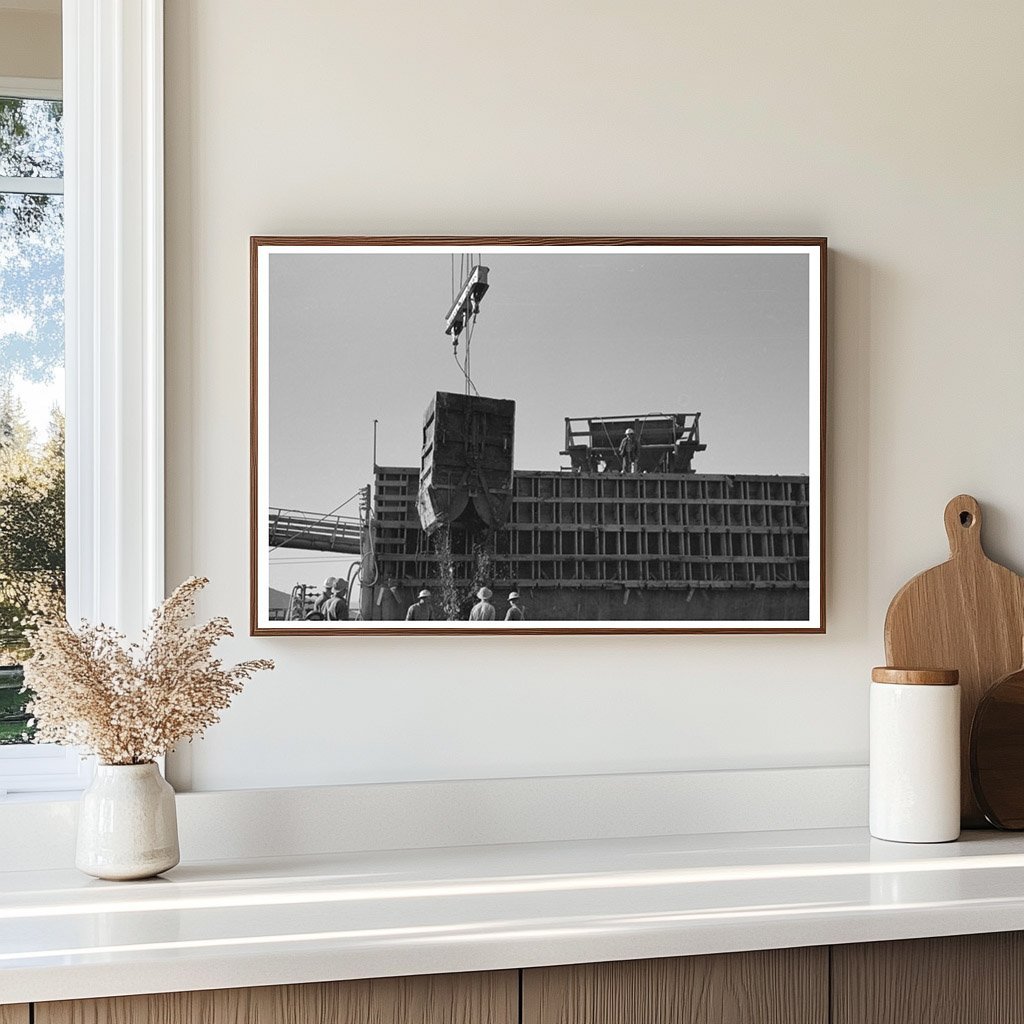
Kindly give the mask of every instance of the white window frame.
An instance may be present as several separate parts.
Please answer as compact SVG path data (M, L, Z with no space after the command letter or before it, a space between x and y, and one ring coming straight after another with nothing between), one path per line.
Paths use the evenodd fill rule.
M65 147L65 288L67 605L69 620L103 621L137 637L150 610L164 597L164 387L163 76L163 0L63 0L63 84ZM28 746L0 747L0 793L67 795L84 787L92 775L92 762L60 747Z
M17 98L49 100L61 100L63 96L62 80L56 79L0 76L0 95Z

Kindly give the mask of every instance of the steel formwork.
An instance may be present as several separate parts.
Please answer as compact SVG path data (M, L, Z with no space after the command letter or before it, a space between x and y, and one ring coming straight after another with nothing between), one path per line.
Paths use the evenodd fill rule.
M592 473L516 471L510 524L493 535L492 569L494 582L532 588L690 590L808 589L809 585L809 505L807 476L751 476ZM376 472L374 512L375 555L380 578L394 586L419 587L438 578L438 560L417 516L416 503L419 469L381 466ZM456 577L469 578L475 537L457 529L451 533Z

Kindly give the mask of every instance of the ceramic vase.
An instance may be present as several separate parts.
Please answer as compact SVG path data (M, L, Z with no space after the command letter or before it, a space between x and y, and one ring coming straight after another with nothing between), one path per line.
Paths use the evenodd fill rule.
M126 880L152 877L175 866L180 861L174 791L164 779L154 762L138 765L98 765L92 783L81 797L76 856L76 867L85 873L101 879Z

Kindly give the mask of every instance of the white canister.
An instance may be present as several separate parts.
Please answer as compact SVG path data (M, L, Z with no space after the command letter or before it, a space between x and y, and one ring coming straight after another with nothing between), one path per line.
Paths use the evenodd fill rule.
M949 842L960 835L960 689L957 670L876 668L872 672L870 707L870 832L875 838L906 843Z

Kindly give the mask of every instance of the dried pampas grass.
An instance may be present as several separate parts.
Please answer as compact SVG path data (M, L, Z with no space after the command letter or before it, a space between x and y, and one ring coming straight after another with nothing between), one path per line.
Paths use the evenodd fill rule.
M93 626L85 622L75 631L63 617L38 621L32 642L34 654L25 664L25 688L34 694L27 708L36 720L35 742L85 747L107 765L147 764L183 740L199 735L219 720L220 714L255 672L274 668L271 660L250 660L228 668L212 652L218 641L233 634L227 619L220 616L203 625L187 626L195 610L195 598L209 580L193 577L183 582L155 612L141 644L128 644L125 635L105 625Z

